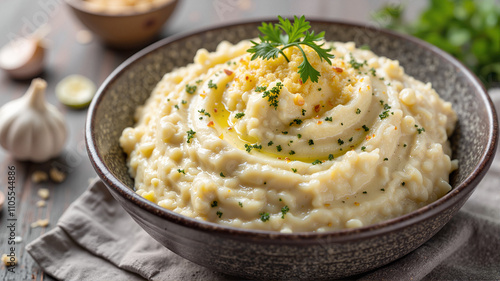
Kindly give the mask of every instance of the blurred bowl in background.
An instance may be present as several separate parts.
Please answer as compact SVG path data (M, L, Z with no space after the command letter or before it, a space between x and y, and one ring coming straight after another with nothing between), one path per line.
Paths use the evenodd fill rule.
M77 18L91 31L95 34L107 45L114 48L123 49L130 49L143 46L151 42L154 36L158 34L164 24L170 17L178 4L179 0L161 0L153 1L152 4L123 7L96 5L95 1L73 0L67 0L65 1Z

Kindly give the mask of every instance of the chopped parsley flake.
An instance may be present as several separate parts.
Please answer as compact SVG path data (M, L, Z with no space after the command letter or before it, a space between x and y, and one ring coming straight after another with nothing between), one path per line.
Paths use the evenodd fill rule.
M287 135L288 133L288 131L282 131L282 134Z
M187 133L187 143L190 143L190 141L193 137L194 139L194 135L197 133L191 129L185 133Z
M284 219L284 216L287 215L285 214L289 212L289 208L286 204L285 206L281 208L282 217L280 218Z
M386 110L391 109L391 105L390 107L389 104L385 103L387 104L384 104L384 110Z
M244 115L245 117L245 113L241 112L242 113L236 113L235 116L236 119L241 119Z
M352 136L351 138L347 141L352 142L353 138Z
M309 145L314 145L314 142L311 138L308 142Z
M366 149L365 145L364 147L363 145L361 148L362 151L365 151Z
M216 213L219 218L221 218L223 214L222 212L218 211Z
M276 86L272 87L270 91L264 91L262 98L267 98L270 105L277 109L278 104L279 102L278 98L280 93L283 86L284 85L280 82L276 83Z
M383 188L379 190L384 191L386 190Z
M338 141L338 142L339 145L343 145L344 143L344 141L343 140L339 138Z
M307 110L303 109L302 109L301 113L302 111L302 116L305 116L306 111Z
M363 128L365 132L369 131L369 127L368 127L365 125L363 125L362 128Z
M293 168L290 169L295 173L297 172L297 169Z
M186 100L182 100L181 103L182 104L187 104L187 101Z
M209 117L211 117L211 114L204 109L200 109L202 110L198 110L198 112L205 115Z
M273 145L273 141L269 141L267 145L269 146Z
M381 120L386 118L389 117L389 110L385 110L387 111L382 112L382 114L379 114L378 117L380 117Z
M295 119L288 125L291 126L294 124L295 124L299 125L302 124L303 121L300 119Z
M189 94L195 94L193 93L197 90L197 86L195 85L191 86L188 84L186 84L185 91Z
M185 170L183 169L177 169L178 173L180 173L185 174Z
M331 121L333 121L332 117L325 117L325 121L333 122Z
M294 155L295 153L296 152L292 150L288 153L291 155Z
M351 60L349 62L353 68L359 70L363 65L367 65L367 61L366 60L361 63L357 62L352 55L351 53Z
M388 158L384 158L383 161L388 161L389 159Z
M372 69L371 67L369 71L371 72L372 76L376 76L376 71L372 66Z
M242 202L238 202L238 204L240 207L244 207L243 206Z
M195 83L198 84L204 81L201 79L197 80L196 79Z
M316 89L319 91L320 91L323 89L321 88Z
M365 194L367 194L367 191L363 191L362 193Z
M217 89L217 84L213 83L213 81L211 80L209 80L208 85L209 88L212 88Z
M407 147L407 144L406 143L402 146Z
M174 105L175 108L178 109L179 109L179 106L178 105Z
M261 221L265 222L269 220L270 218L270 217L269 213L265 212L267 213L262 213L258 214L261 216L260 219Z
M386 118L389 117L389 110L386 110L381 113L383 114L379 114L379 116L381 120Z
M259 86L255 88L255 92L263 92L265 91L267 87L265 86Z
M279 145L276 147L278 152L281 152L282 150L282 149L281 145Z
M361 111L358 107L356 110L356 114L360 114L361 112Z
M255 145L253 145L245 144L245 150L250 153L253 148L258 149L262 149L262 145L253 144Z
M333 154L329 154L328 159L329 161L330 159L330 161L334 159L334 158Z
M379 100L380 104L383 106L385 102L383 100Z
M422 126L421 128L417 128L417 129L418 134L422 134L420 133L425 132L425 130Z
M299 134L296 136L300 139L302 136L303 135Z
M214 200L211 204L211 206L212 208L218 206L218 202Z
M407 183L403 182L401 184L402 186L406 186L404 185Z
M322 164L322 160L321 162L318 158L317 161L316 159L313 163L312 161L312 165Z
M220 176L223 177L224 177L226 176L222 173L224 172L220 172Z

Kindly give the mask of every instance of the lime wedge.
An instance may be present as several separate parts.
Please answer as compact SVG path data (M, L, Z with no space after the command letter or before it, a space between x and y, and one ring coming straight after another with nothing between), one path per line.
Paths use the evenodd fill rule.
M70 75L61 80L56 86L55 92L58 100L63 104L70 107L75 108L82 108L88 106L95 94L96 90L95 84L91 80L84 76L80 75Z

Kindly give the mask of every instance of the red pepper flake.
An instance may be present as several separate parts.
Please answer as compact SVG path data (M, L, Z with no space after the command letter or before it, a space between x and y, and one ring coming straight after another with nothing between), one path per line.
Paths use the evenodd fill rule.
M217 108L214 108L214 113L217 113Z
M231 129L232 131L232 127L228 127L229 132Z
M338 73L342 73L343 71L343 69L338 67L334 67L336 66L332 67L334 71Z
M358 202L354 202L355 207L356 206L360 206L360 203Z
M287 157L285 157L285 160L288 162L286 163L292 162L290 161L292 160Z
M215 126L214 125L214 123L215 122L211 121L206 125L209 127Z
M300 78L298 82L300 83L301 86L303 83L303 82Z
M318 125L320 125L324 122L320 120L320 121L317 122Z
M314 110L315 112L319 112L321 108L321 106L322 105L318 104L314 106Z
M233 73L231 70L225 69L224 70L224 71L227 76L231 76Z
M249 76L246 76L245 79L248 80L249 80Z

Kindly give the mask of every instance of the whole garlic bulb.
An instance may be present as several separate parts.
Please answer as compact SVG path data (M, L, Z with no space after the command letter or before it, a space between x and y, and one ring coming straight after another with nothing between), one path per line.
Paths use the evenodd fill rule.
M64 147L67 136L67 131L63 116L56 107L50 104L45 101L45 92L47 85L46 81L38 78L33 80L28 90L24 96L16 100L10 101L0 108L0 145L12 154L13 157L19 160L28 160L36 162L43 162L58 155Z

